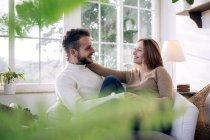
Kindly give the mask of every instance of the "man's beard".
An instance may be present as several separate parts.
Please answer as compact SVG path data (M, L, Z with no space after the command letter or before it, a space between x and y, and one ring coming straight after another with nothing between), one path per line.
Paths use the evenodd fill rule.
M78 62L77 64L80 65L84 65L92 63L92 60L88 60L87 58L83 57L82 58L80 54L77 56Z

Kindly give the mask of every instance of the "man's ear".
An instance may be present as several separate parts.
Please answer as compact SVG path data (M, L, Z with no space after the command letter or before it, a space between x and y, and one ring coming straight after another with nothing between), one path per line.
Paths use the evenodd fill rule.
M74 56L77 55L78 51L77 53L77 50L73 49L72 47L70 50L70 55Z

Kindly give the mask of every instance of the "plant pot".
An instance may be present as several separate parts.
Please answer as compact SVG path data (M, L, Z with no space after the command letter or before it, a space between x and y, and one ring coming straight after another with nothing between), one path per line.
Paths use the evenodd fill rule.
M8 84L6 84L8 83L4 84L4 94L15 94L16 90L16 82L14 80L12 81Z
M191 5L186 2L186 0L179 0L176 4L176 12L181 12L187 10L191 8Z

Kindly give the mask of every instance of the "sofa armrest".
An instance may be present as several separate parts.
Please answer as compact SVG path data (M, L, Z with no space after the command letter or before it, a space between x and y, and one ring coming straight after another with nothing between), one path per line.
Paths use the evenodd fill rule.
M194 136L197 122L199 112L197 107L184 97L180 94L176 92L175 96L174 109L175 111L179 109L181 108L179 107L185 107L186 109L186 111L174 121L172 125L172 129L171 136L175 137L178 140L194 140Z

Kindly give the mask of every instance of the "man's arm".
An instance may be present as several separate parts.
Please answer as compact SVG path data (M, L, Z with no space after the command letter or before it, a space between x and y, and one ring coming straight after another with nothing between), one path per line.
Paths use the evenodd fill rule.
M73 113L79 111L86 111L94 107L104 103L105 102L109 101L109 100L123 97L124 96L123 92L122 94L114 94L101 98L94 99L90 100L85 100L79 93L76 87L77 87L77 83L73 80L70 80L66 77L59 77L56 81L56 87L57 93L60 99L64 105L69 111Z

